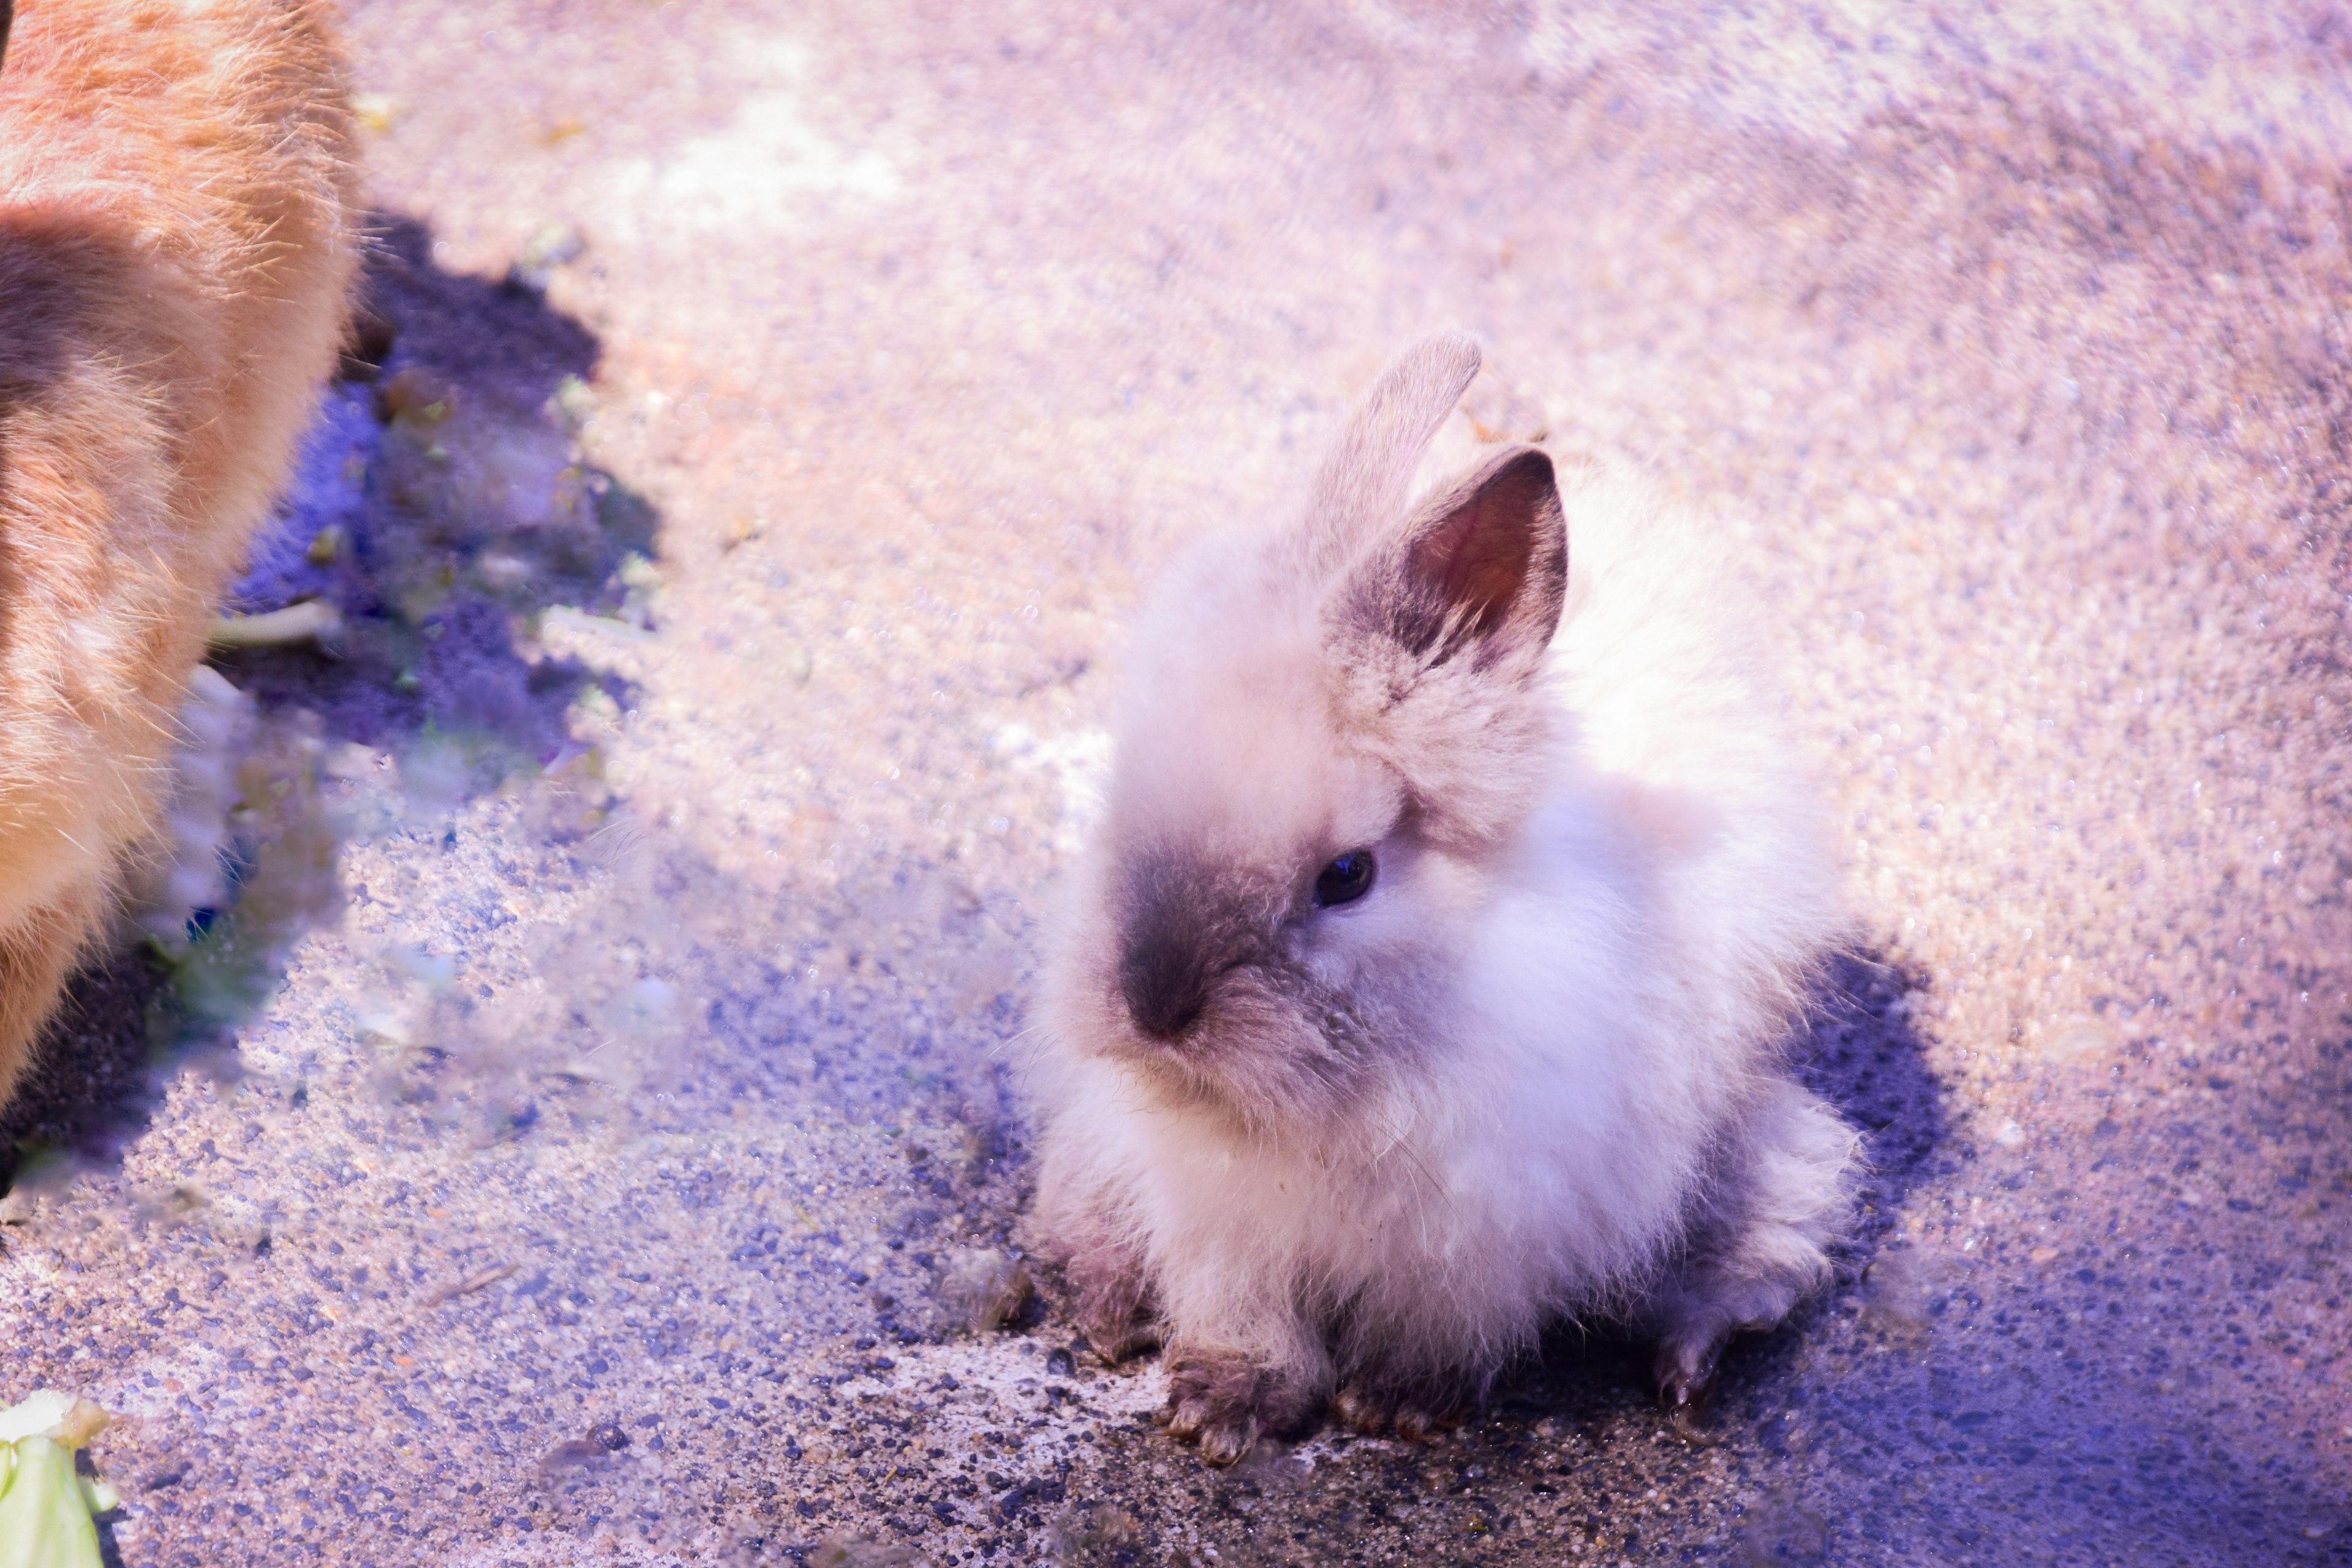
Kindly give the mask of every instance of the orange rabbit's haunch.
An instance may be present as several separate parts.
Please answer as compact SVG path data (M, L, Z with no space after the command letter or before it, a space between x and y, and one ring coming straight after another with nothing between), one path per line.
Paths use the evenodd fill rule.
M308 0L32 0L17 8L0 79L0 1101L14 1084L76 958L104 925L127 872L152 847L186 687L208 621L277 491L341 335L354 258L350 122L329 6Z

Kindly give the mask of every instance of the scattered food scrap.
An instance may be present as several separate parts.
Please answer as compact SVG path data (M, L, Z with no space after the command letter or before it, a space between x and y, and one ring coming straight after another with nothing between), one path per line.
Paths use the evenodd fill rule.
M94 1403L50 1390L40 1390L0 1414L0 1564L9 1568L100 1568L102 1560L93 1516L119 1507L121 1499L110 1485L77 1475L73 1452L91 1442L109 1423L110 1415Z

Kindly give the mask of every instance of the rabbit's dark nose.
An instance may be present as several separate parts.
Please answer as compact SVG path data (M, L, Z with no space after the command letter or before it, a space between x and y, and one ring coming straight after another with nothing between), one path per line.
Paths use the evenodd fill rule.
M1181 943L1129 939L1122 952L1119 972L1120 989L1134 1026L1147 1037L1165 1042L1176 1040L1195 1022L1206 1005L1208 974L1197 953L1186 951Z
M1137 857L1128 867L1119 904L1118 988L1135 1028L1147 1038L1165 1043L1179 1040L1203 1013L1218 977L1241 959L1244 948L1232 893L1200 857L1165 848Z

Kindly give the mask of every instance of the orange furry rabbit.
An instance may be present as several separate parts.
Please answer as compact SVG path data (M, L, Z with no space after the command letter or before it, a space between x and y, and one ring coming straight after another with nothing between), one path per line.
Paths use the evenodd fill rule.
M209 621L270 505L341 337L352 267L351 128L329 7L313 0L34 0L17 9L0 70L0 1102L7 1098L76 959L105 926L123 879L156 834L184 692Z

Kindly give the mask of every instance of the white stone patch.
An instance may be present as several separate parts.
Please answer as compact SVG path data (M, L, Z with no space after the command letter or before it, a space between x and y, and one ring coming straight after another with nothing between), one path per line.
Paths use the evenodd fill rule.
M1113 752L1113 739L1106 730L1086 729L1042 737L1024 724L1014 722L1002 726L990 737L989 751L993 760L1020 770L1052 772L1059 787L1059 812L1050 841L1057 855L1076 855L1104 810Z
M1027 1417L1045 1415L1064 1404L1045 1393L1048 1384L1068 1389L1087 1414L1117 1420L1131 1420L1157 1409L1166 1401L1166 1380L1158 1359L1138 1362L1112 1372L1089 1363L1076 1377L1048 1373L1042 1360L1050 1347L1045 1340L1032 1335L999 1334L894 1349L895 1370L885 1377L859 1377L835 1384L835 1393L848 1398L879 1394L919 1394L933 1408L933 1430L965 1437ZM960 1386L953 1391L934 1391L941 1376L952 1376ZM1067 1430L1067 1414L1056 1416L1054 1429Z
M625 241L639 242L725 231L803 229L817 216L815 198L839 198L878 203L896 198L904 184L898 165L879 150L843 146L813 129L803 108L805 95L796 83L808 73L805 50L770 47L764 50L784 84L745 94L725 128L684 141L661 156L632 158L615 164L606 177L602 224Z

